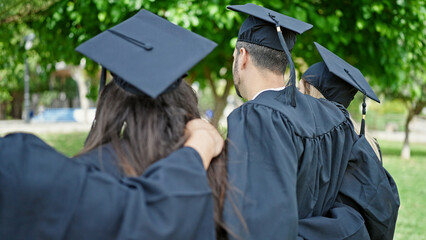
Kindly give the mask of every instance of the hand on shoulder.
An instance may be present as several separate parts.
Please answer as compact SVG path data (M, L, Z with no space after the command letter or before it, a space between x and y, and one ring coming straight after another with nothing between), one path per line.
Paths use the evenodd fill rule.
M193 119L186 124L185 132L187 139L184 145L185 146L194 148L200 155L202 159L205 169L208 168L212 159L213 158L220 154L224 146L224 140L215 127L206 120L198 119Z

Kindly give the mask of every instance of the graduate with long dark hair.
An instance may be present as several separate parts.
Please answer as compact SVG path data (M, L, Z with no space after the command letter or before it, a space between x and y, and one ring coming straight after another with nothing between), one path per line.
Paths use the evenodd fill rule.
M196 96L191 88L181 79L186 72L213 50L216 44L147 11L143 10L131 18L80 45L76 50L102 65L101 88L95 121L83 150L77 157L70 159L59 153L35 136L28 134L12 134L0 139L0 239L216 239L216 225L220 224L220 207L224 189L224 158L220 156L214 160L209 168L211 160L222 152L223 140L214 127L199 118ZM113 75L113 80L105 86L107 70Z
M184 133L186 124L191 120L200 118L195 91L183 80L178 82L173 90L168 90L154 99L141 92L134 94L125 90L117 84L119 77L115 77L112 81L103 88L96 111L96 123L92 129L83 151L76 157L83 162L109 173L119 179L123 177L134 177L142 175L148 167L177 150L183 147L187 138ZM223 150L218 157L214 158L207 169L207 176L215 202L214 216L218 230L223 226L221 219L226 183L226 155Z

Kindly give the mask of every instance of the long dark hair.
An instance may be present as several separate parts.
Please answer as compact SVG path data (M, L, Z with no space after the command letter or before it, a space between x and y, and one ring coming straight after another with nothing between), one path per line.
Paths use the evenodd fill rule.
M167 91L155 99L143 94L133 94L125 91L112 81L101 91L96 110L96 121L90 133L84 148L80 154L86 153L104 144L111 143L117 155L119 165L126 176L140 176L148 166L161 159L183 146L185 140L184 129L187 122L200 116L197 97L194 91L184 80L174 89ZM219 156L213 159L207 171L208 180L214 196L214 214L218 236L223 234L223 224L221 219L227 183L226 168L226 154L224 150Z

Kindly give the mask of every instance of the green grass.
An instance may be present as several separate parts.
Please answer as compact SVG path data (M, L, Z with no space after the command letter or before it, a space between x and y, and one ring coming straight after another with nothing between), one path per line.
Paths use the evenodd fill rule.
M426 182L425 178L426 170L426 148L425 144L411 144L411 160L402 160L400 157L402 143L385 141L379 141L383 155L384 166L390 173L394 179L397 185L400 197L401 204L394 239L399 240L413 240L426 239Z
M426 148L425 144L411 144L411 160L401 160L400 155L402 144L401 142L379 141L383 155L384 166L393 177L398 187L401 204L395 234L395 240L413 240L426 239L426 182L425 178L426 172ZM61 152L68 156L71 156L77 153L82 149L84 141L87 136L86 132L82 133L62 134L48 134L40 135L41 138Z
M76 154L82 150L83 148L84 142L87 136L87 132L75 132L77 133L55 134L43 134L37 135L47 143L52 146L58 151L70 157Z

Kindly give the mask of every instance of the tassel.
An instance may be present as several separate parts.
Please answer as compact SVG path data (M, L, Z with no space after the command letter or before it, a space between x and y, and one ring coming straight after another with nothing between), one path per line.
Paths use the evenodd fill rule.
M100 93L104 87L106 83L106 68L102 67L101 74L100 82L99 93L100 95Z
M360 136L365 135L365 125L366 109L366 102L365 104L366 99L366 95L365 94L363 98L362 109L362 118L360 130Z
M291 57L291 55L286 43L282 34L281 28L278 22L275 18L270 12L269 16L276 24L277 33L281 44L285 53L286 54L290 69L290 78L286 86L291 88L288 96L290 99L292 107L296 107L296 92L295 71L295 67Z

